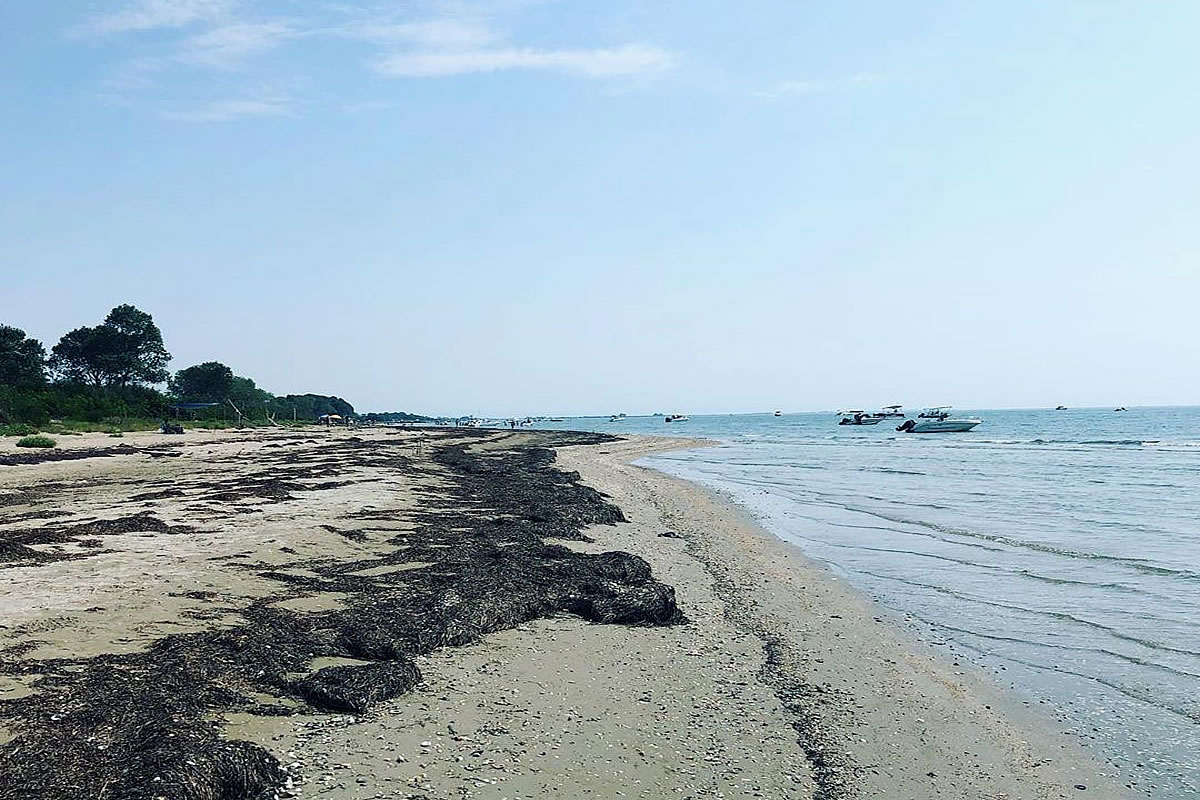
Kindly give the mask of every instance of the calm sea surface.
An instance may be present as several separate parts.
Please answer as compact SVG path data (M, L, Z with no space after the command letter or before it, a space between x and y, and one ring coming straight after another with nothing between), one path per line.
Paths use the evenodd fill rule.
M694 416L689 422L665 424L661 418L573 419L540 427L712 437L723 445L647 458L645 464L732 495L773 532L907 618L922 637L990 669L1029 698L1053 705L1073 733L1118 764L1137 786L1157 798L1200 797L1200 407L1085 410L960 410L986 420L970 434L897 434L894 419L873 427L839 427L833 414Z

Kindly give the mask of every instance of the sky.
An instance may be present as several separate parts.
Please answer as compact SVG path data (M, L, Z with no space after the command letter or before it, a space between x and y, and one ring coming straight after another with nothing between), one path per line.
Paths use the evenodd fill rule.
M361 410L493 415L801 410L950 403L968 408L1200 403L1200 146L1200 3L1181 1L806 2L802 0L338 0L0 0L0 319L51 346L70 328L97 324L112 306L128 302L155 315L176 368L217 359L271 391L338 394Z

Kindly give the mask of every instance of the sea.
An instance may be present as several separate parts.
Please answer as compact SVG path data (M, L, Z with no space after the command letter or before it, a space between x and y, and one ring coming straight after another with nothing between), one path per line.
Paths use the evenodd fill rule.
M1167 800L1200 796L1200 407L1111 409L1017 410L958 409L954 416L978 416L984 422L970 433L918 435L896 432L897 418L872 426L838 426L835 413L694 415L686 422L665 423L663 417L573 418L537 427L623 433L706 437L720 444L648 457L643 464L719 491L748 510L764 527L873 598L922 639L994 673L1000 681L1060 718L1067 731L1110 762L1143 794Z

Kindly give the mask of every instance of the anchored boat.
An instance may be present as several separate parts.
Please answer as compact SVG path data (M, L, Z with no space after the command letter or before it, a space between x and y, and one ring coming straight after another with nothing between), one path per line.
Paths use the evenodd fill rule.
M838 411L840 418L838 425L875 425L880 423L882 418L866 414L863 410Z
M967 432L983 422L977 418L952 418L950 413L951 407L945 406L929 409L922 412L916 420L912 419L907 420L895 429L899 432L926 433Z

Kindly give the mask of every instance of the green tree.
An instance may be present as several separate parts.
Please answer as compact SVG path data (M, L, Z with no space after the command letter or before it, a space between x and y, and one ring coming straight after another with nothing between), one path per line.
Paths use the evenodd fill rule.
M237 407L250 418L260 418L265 414L264 407L273 399L273 395L257 387L252 379L234 376L229 397Z
M206 362L178 371L170 383L170 389L173 395L183 402L209 402L222 403L233 394L235 376L229 367L218 362Z
M110 330L99 326L78 328L66 333L52 349L49 364L56 377L62 382L73 383L86 383L98 388L110 380L111 374L109 355L113 346Z
M111 330L113 348L108 357L111 384L122 386L137 384L158 384L166 381L168 377L167 366L170 360L170 354L165 348L161 333L151 315L127 303L112 309L101 327Z
M45 384L45 366L46 356L44 347L39 341L27 337L23 330L5 325L0 325L0 386L16 389L39 388Z
M305 419L315 419L324 414L337 414L344 417L354 415L354 409L352 405L339 397L310 394L289 395L276 399L274 406L278 413L284 416L291 416L293 408L298 418Z
M163 343L161 333L150 315L127 304L114 308L100 326L78 328L64 335L51 351L50 366L61 381L86 383L98 388L105 387L120 388L165 382L168 376L166 365L171 357Z

